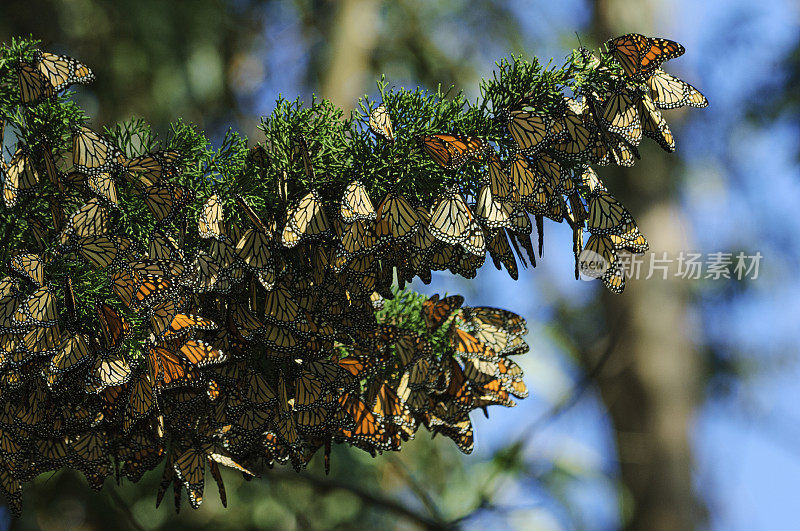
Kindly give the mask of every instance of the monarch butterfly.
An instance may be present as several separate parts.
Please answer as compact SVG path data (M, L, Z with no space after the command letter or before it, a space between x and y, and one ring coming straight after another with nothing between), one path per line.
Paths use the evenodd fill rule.
M84 466L100 462L108 461L108 453L106 448L107 444L105 437L105 433L89 432L77 435L68 442L75 453L80 463Z
M181 157L179 152L173 151L161 151L144 155L127 160L124 165L125 171L132 172L138 177L140 183L146 187L154 186L159 183L164 175L173 172L177 169Z
M130 379L132 374L132 370L128 362L122 354L117 352L103 352L98 355L92 368L87 376L87 389L99 394L109 387L115 387L125 385Z
M257 143L249 149L246 158L247 162L256 166L257 168L262 169L266 168L270 162L270 157L264 145Z
M203 292L215 290L217 286L217 282L220 275L220 265L214 258L204 251L199 251L193 265L194 279L193 289L198 292Z
M636 254L641 254L647 251L649 247L648 242L640 232L638 226L631 220L618 227L614 234L609 235L616 249L625 249Z
M475 397L473 403L474 408L484 408L490 405L500 405L506 407L513 407L517 404L510 398L509 393L503 381L497 378L490 378L488 379L482 379L482 383L477 383L472 379Z
M13 270L25 278L40 286L44 286L44 263L39 255L30 253L14 255L10 260L10 265Z
M143 307L150 306L173 294L175 289L175 283L171 280L153 274L139 274L129 268L124 268L112 273L112 288L115 292L126 305L135 311L139 311Z
M242 196L236 193L234 197L238 205L244 212L256 229L266 234L271 234L274 230L274 222L270 228L266 225ZM231 228L231 236L234 241L238 241L240 234L238 226L232 223Z
M290 400L287 389L286 380L282 375L279 375L278 394L278 414L276 420L276 426L278 434L285 443L291 446L297 445L298 439L295 420L293 414L293 400Z
M640 143L642 135L641 121L637 109L636 102L633 95L625 90L617 88L610 96L606 102L603 114L601 116L601 121L603 125L608 131L622 135L625 140L631 144L636 145Z
M329 230L329 223L323 207L321 198L316 191L312 191L302 198L296 207L287 213L287 221L280 240L286 248L292 248L302 241L310 239L317 239L326 235Z
M556 191L551 185L550 179L533 171L528 161L524 159L520 159L515 161L512 167L512 178L522 186L520 190L520 198L527 211L538 216L549 214L548 205L554 197Z
M538 180L530 165L528 160L522 153L518 152L514 156L511 166L511 180L513 187L513 196L515 201L526 201L533 197L537 190Z
M231 315L231 323L235 325L237 332L241 335L243 339L249 340L255 334L263 332L264 323L257 318L241 304L237 304L232 308Z
M587 66L591 69L596 70L600 66L601 62L599 58L592 52L585 47L581 46L579 49L580 56L586 66Z
M445 396L454 401L457 406L461 411L468 412L471 407L474 397L469 380L465 376L463 370L454 357L447 357L446 366L444 369L448 383L444 392Z
M27 62L21 61L17 66L20 96L21 100L23 104L37 103L42 100L52 97L55 93L52 86L35 66Z
M263 340L279 355L287 355L294 351L298 346L298 340L294 333L288 329L283 327L265 323L264 328Z
M59 178L57 168L50 146L45 142L40 145L38 151L41 157L45 171L50 181L60 192L64 192L64 188ZM0 139L2 139L2 127L0 127Z
M513 337L520 337L528 333L528 328L525 319L515 313L501 309L489 307L466 307L461 310L461 316L464 321L474 327L481 329L492 328L503 331ZM497 352L503 355L510 355L502 349L498 349Z
M534 209L535 213L541 212L542 214L559 223L563 218L564 212L566 208L561 193L563 192L562 185L565 181L569 181L569 177L561 178L561 166L547 153L539 153L533 160L534 165L539 181L536 194L533 199Z
M525 248L529 257L533 267L536 267L535 254L533 251L531 238L532 226L529 215L524 209L521 208L516 211L510 228L506 230L508 237L524 267L528 267L524 257L519 250L520 245ZM537 229L539 229L539 220L542 216L536 216L537 220ZM540 232L539 237L541 242L542 236Z
M477 273L477 269L481 267L485 261L485 252L479 255L477 255L467 252L462 249L457 249L457 259L451 262L449 269L453 273L464 277L470 279L475 277Z
M441 242L437 242L426 254L426 266L429 266L433 270L439 271L447 269L453 262L456 259L458 248L448 244L442 244Z
M248 402L255 407L263 407L270 406L274 404L277 396L273 388L269 384L263 376L256 372L250 371L246 380L246 386L242 397Z
M185 342L179 349L180 354L197 367L204 367L208 365L221 363L227 361L227 354L205 342L200 340L190 339Z
M395 345L395 350L400 361L400 365L404 367L409 365L421 357L426 357L430 355L432 351L429 343L421 336L409 330L398 330L398 336Z
M22 326L32 326L45 327L54 326L57 322L58 318L58 314L55 296L48 286L42 286L26 299L22 303L17 309L13 316L12 321L15 325Z
M315 408L300 410L295 413L297 427L305 433L313 435L324 433L329 414L328 410L323 407L317 407Z
M19 147L15 153L8 165L3 164L3 194L4 202L7 208L11 208L16 205L20 192L33 188L38 183L39 177L37 172L25 148Z
M277 287L266 294L265 303L265 317L277 322L291 323L297 320L300 308L291 295L284 287Z
M445 191L432 212L428 229L433 236L439 240L451 244L459 244L472 254L483 255L485 251L485 243L482 231L457 188L453 187Z
M546 179L550 187L554 190L558 190L562 183L561 176L561 166L547 153L540 153L530 160L532 160L538 174Z
M123 432L128 433L135 422L144 417L151 411L155 403L153 391L153 384L149 370L142 371L131 387L126 408L123 424Z
M290 446L294 446L298 444L299 440L295 418L294 414L290 412L283 412L276 417L275 424L277 433L284 443Z
M207 459L203 452L193 447L189 447L182 452L177 456L172 465L177 476L186 488L190 502L193 508L197 509L203 501L204 481L205 468Z
M56 468L64 465L68 458L68 451L63 437L59 439L40 439L34 442L39 454L36 458L45 463L49 463L49 466Z
M188 276L185 264L181 261L172 259L168 260L141 259L129 261L126 266L130 270L140 277L151 276L161 277L167 279L171 279L177 282L185 281Z
M387 422L399 426L413 429L416 423L409 410L407 405L401 400L398 397L389 385L385 381L375 380L368 390L367 403L373 413L380 421Z
M677 42L661 38L649 38L641 34L631 33L609 40L606 45L612 56L622 67L626 75L630 77L647 74L658 68L663 62L683 55L685 51L684 47Z
M378 368L375 360L368 357L354 356L347 356L349 357L335 359L335 363L354 377L356 377L360 379L372 374Z
M126 161L121 151L108 140L84 126L73 130L73 162L75 169L88 175L103 172L113 173L122 167Z
M593 134L586 126L582 117L587 109L586 101L583 97L580 101L569 98L565 98L562 110L562 126L566 134L564 139L560 142L553 145L553 149L559 152L567 159L582 159L589 150L592 142Z
M123 341L131 333L131 327L129 322L123 317L112 307L104 303L97 306L97 311L100 318L101 330L104 341L104 349L110 351L118 351Z
M544 115L524 110L515 110L509 112L507 126L520 151L529 155L537 152L546 145L547 141L551 138L551 119Z
M606 189L595 170L591 166L585 165L582 168L581 174L579 178L581 185L585 187L590 193L596 190L606 191Z
M642 122L642 128L645 135L655 140L666 152L670 153L675 151L675 141L671 131L665 119L660 112L649 95L645 94L640 94L638 100L638 107Z
M581 254L581 272L591 278L600 278L605 286L614 293L620 293L624 290L625 280L623 271L612 240L609 236L596 234L592 234L587 241Z
M244 234L238 242L235 248L237 254L249 267L255 270L263 270L271 266L273 262L270 236L256 229L250 228Z
M429 414L431 427L434 433L440 433L454 441L457 446L463 453L468 454L472 452L474 447L474 441L472 425L468 416L463 415L456 419L449 422L439 418L432 414Z
M358 220L370 221L376 219L376 215L374 207L368 195L364 186L361 182L356 180L350 183L345 190L342 199L340 209L341 220L348 224Z
M80 255L96 268L104 268L118 262L124 257L131 246L132 242L126 238L119 236L90 236L78 240L76 244Z
M633 218L626 208L609 193L607 191L597 190L590 195L589 204L588 228L590 232L598 234L612 234L617 233L618 228L626 224L635 224Z
M101 171L87 175L87 186L90 192L102 199L107 204L114 206L118 206L118 196L115 181L111 174L105 171Z
M22 343L17 353L24 357L26 362L29 356L51 356L57 352L60 346L61 340L61 330L57 323L56 325L48 327L37 327L31 330L23 336Z
M421 136L420 141L424 149L433 159L438 164L446 169L451 170L456 169L462 165L466 161L468 157L474 158L485 151L485 147L481 140L472 137L448 134L437 134L428 136Z
M376 236L380 242L398 243L411 237L418 229L420 225L420 219L417 212L403 196L393 192L389 192L379 206L377 212Z
M337 257L341 258L336 261L334 267L343 268L354 256L368 255L375 251L379 245L375 232L374 225L368 221L360 220L356 220L347 226L342 233L340 241L337 247Z
M464 298L459 295L452 295L440 300L438 294L435 295L423 302L423 316L427 326L430 331L438 329L464 302Z
M496 268L499 270L501 269L501 263L505 267L512 279L518 280L518 270L515 258L508 241L505 230L500 229L490 231L487 241L487 250L491 257Z
M183 356L179 354L161 346L153 345L148 348L147 357L150 370L153 375L155 388L159 390L167 389L186 384L193 383L199 376L194 366Z
M397 395L402 400L413 410L418 410L426 407L428 402L427 389L429 382L431 370L431 361L426 358L422 358L409 365L401 377L400 381L397 386Z
M90 69L73 58L46 52L37 51L34 60L36 67L24 62L20 62L19 77L22 102L26 104L35 103L54 94L75 83L88 83L94 80L94 76Z
M193 190L179 185L171 184L165 185L155 185L145 188L144 195L145 202L158 223L168 223L186 206L194 201L195 197Z
M194 330L213 330L218 328L215 322L209 319L195 315L180 313L176 313L164 333L165 338L177 335L182 335Z
M607 131L601 129L599 135L594 137L591 152L591 159L600 165L606 165L615 164L625 167L630 167L634 165L636 159L641 159L638 151L635 146L629 144L621 138L618 140L610 135Z
M514 331L509 323L500 324L482 321L478 319L470 318L467 329L472 336L479 342L487 346L492 351L485 351L479 356L466 356L470 357L477 357L489 361L496 361L502 356L518 355L527 352L529 348L522 336L527 331L526 327L520 332ZM492 308L477 308L473 309L465 309L464 314L466 320L467 310L492 311L500 311ZM524 320L522 323L525 327Z
M489 158L487 173L487 177L484 178L484 182L488 184L493 197L502 202L506 201L510 193L510 181L509 177L505 172L500 158L495 152L491 152Z
M316 404L323 395L323 382L316 378L311 372L303 370L295 382L295 395L294 404L297 409L307 409Z
M159 339L169 328L171 323L178 313L178 305L174 299L166 299L153 307L150 312L150 326L154 335Z
M384 104L380 103L370 114L369 119L369 126L373 133L382 137L390 142L394 142L394 135L392 125L391 118Z
M9 510L13 516L17 517L21 516L22 510L22 481L16 478L12 474L13 466L6 462L6 457L0 458L0 488L3 492L8 503Z
M373 307L376 311L382 311L385 307L385 299L377 292L373 292L370 296L370 300Z
M246 409L239 415L240 408L234 408L233 411L235 411L239 418L236 423L250 436L252 436L264 430L265 426L270 419L270 415L266 412L259 409Z
M501 357L495 360L486 360L479 358L466 358L464 368L465 374L469 379L480 383L496 378L500 380L503 387L507 386L515 392L522 392L509 384L515 382L520 382L522 379L523 372L520 366L508 359ZM524 398L524 396L518 396L518 398Z
M202 208L198 222L198 230L200 237L204 239L211 238L220 238L223 233L223 223L224 215L221 202L218 194L215 193L207 199Z
M708 106L708 101L705 96L693 86L678 78L667 73L660 69L656 69L646 80L652 100L657 107L668 109L677 108L686 105L701 108Z
M348 393L339 396L339 403L354 423L354 427L352 430L342 429L341 432L347 442L371 451L375 449L383 449L387 441L385 430L379 421L362 400Z
M459 327L453 326L450 332L450 338L456 354L464 358L480 358L490 360L497 359L497 355L491 348L480 341L472 334L463 330Z
M88 336L84 334L80 334L76 333L64 338L61 343L59 351L51 360L45 372L48 386L52 388L60 382L63 373L67 371L89 359L90 350Z
M159 260L175 260L181 262L185 262L185 256L179 243L170 234L156 229L151 235L148 247L148 258Z

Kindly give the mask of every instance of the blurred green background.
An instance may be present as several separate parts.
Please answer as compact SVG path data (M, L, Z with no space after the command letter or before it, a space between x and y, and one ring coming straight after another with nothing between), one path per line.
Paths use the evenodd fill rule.
M230 126L257 141L259 117L270 112L277 94L307 99L315 92L350 110L360 94L376 95L375 80L382 73L393 86L456 86L474 99L481 76L490 75L496 59L513 52L559 62L579 41L592 48L614 35L632 31L676 39L686 45L687 55L666 67L702 90L712 103L708 109L666 113L678 142L678 155L667 156L651 143L642 147L643 160L632 169L600 168L600 174L635 216L654 253L760 251L765 255L759 279L749 282L646 278L631 281L623 296L608 296L596 284L572 281L571 234L566 227L546 225L545 260L516 283L487 266L472 283L439 274L422 292L463 292L469 305L498 305L524 315L530 321L532 352L520 359L532 396L511 410L490 409L490 420L476 419L476 454L463 457L451 442L422 433L398 454L372 457L346 448L335 448L329 477L316 457L304 474L279 468L247 483L234 473L225 473L230 508L224 511L211 484L201 509L174 514L170 498L154 509L160 470L138 484L107 485L101 494L90 491L80 476L67 471L41 478L25 490L23 517L4 526L27 529L182 528L405 528L453 526L528 529L604 529L777 528L791 524L800 474L800 431L797 311L800 286L794 274L800 251L795 235L800 221L792 214L798 199L798 9L788 0L690 2L602 0L536 1L310 0L280 1L33 0L0 5L0 39L29 34L43 41L43 48L77 57L92 67L98 79L76 95L96 126L141 116L161 130L180 117L199 125L215 140Z

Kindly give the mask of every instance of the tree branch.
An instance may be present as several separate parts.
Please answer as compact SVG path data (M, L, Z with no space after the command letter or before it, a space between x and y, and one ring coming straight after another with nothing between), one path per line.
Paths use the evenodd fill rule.
M337 490L349 492L368 504L402 516L412 522L425 529L432 530L440 530L449 528L448 524L427 517L416 512L391 499L383 497L350 484L333 479L318 477L304 472L299 473L289 470L274 469L265 473L264 476L282 480L297 481L304 482L319 492L329 492Z

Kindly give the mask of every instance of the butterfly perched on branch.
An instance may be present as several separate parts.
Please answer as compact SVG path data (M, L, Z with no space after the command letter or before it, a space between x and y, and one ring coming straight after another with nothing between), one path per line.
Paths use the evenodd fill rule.
M665 61L679 57L685 53L685 48L677 42L662 38L652 38L636 33L631 33L609 40L606 44L611 54L622 67L627 76L631 77L649 74L659 67Z

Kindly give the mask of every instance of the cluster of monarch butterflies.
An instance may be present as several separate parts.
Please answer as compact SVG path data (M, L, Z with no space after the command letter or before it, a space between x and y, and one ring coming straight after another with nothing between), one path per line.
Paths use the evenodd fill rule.
M109 137L78 124L59 138L20 135L11 160L2 164L3 203L21 235L0 281L0 484L12 510L19 512L22 484L44 472L67 466L82 471L92 487L101 488L108 477L138 481L146 471L163 467L158 503L171 485L177 509L185 489L194 508L202 502L206 468L226 501L218 465L235 468L248 477L277 462L301 468L322 448L327 469L331 443L347 443L372 454L399 449L421 426L452 439L464 453L474 446L470 411L492 405L512 406L527 394L520 367L508 357L527 352L525 320L503 309L463 307L459 295L425 300L415 329L413 316L393 317L379 310L395 295L395 276L401 288L416 276L429 283L432 270L448 270L471 279L487 254L517 279L516 256L535 265L531 214L537 223L541 255L543 218L569 222L574 230L576 260L590 250L606 264L597 274L610 289L621 292L624 282L616 251L643 252L648 247L629 212L610 195L588 163L632 163L642 131L671 150L671 135L657 109L707 104L696 89L658 69L660 62L680 54L668 41L627 36L611 42L611 52L626 73L612 93L565 100L559 114L546 115L523 105L499 113L517 149L505 162L486 141L461 135L433 134L419 138L421 149L443 168L454 172L471 160L487 167L477 197L466 197L455 183L445 188L432 205L415 205L394 189L374 204L363 182L353 179L329 197L313 189L287 205L280 219L265 219L243 197L206 186L186 186L186 154L164 150L130 156ZM39 52L17 66L21 112L32 113L70 85L93 80L92 72L74 58ZM382 103L369 117L369 127L387 143L396 140L389 109ZM305 139L295 140L311 184L315 174ZM246 162L262 169L269 153L257 144ZM94 293L106 293L101 301L75 288L89 276L95 280ZM578 162L579 172L562 170L563 161ZM150 227L143 237L132 225ZM584 227L592 234L584 246Z
M430 209L412 206L403 198L392 193L379 206L378 236L390 236L395 248L402 242L398 270L402 280L418 275L426 282L430 277L430 270L447 269L471 279L482 264L487 250L498 270L503 264L514 279L519 275L515 255L527 266L526 257L535 266L530 216L536 220L540 256L542 251L543 220L567 221L573 230L576 279L581 272L601 280L608 289L618 293L624 289L624 273L616 251L645 252L649 247L630 213L608 192L590 165L632 166L639 155L637 147L644 136L652 138L667 152L675 151L675 140L660 110L684 106L705 107L709 102L696 88L660 69L661 62L683 55L684 47L673 41L630 34L610 40L606 45L609 54L622 67L623 75L615 75L587 50L580 50L590 68L604 68L612 82L606 93L591 92L563 98L561 104L550 110L537 109L523 97L510 107L498 110L497 118L506 124L514 147L504 161L488 142L466 135L437 134L420 137L421 145L434 161L447 170L456 170L470 160L486 167L477 195L467 199L456 184L444 189ZM389 142L396 140L389 111L383 103L371 113L369 124L374 132ZM345 250L370 252L376 243L371 231L364 237L365 228L357 227L359 238L354 244L352 232L341 240ZM394 208L395 216L382 215L384 205ZM591 235L584 241L586 229Z

